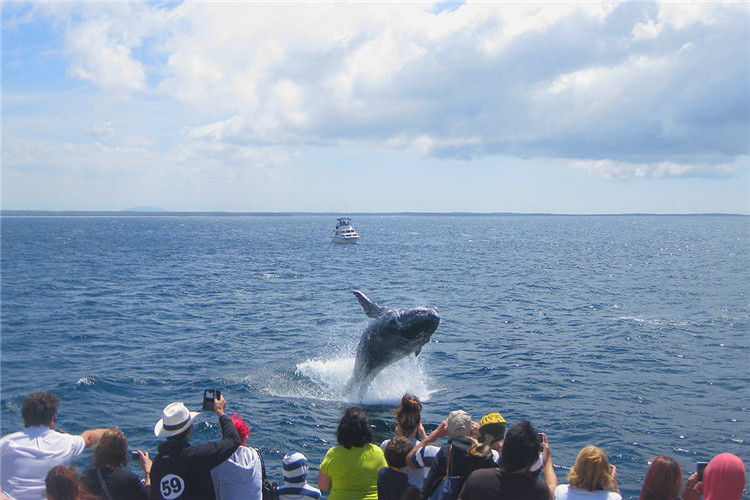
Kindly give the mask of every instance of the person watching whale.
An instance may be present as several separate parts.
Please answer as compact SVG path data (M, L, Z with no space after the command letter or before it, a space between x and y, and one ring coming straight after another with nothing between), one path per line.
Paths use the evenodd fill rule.
M126 469L128 462L128 441L124 434L119 428L115 427L104 433L93 453L93 468L81 473L80 480L87 491L98 497L113 500L148 500L150 496L150 471L152 464L147 452L137 451L138 463L143 470L145 475L144 482L134 473Z
M465 481L458 497L459 500L483 500L490 498L501 500L511 500L521 498L528 500L552 500L557 481L547 441L539 442L538 434L529 421L524 420L509 429L503 443L503 450L499 468L489 468L474 471ZM543 469L544 479L535 476L532 472L532 468L539 458L541 452L545 458Z
M418 438L422 439L426 437L426 433L421 421L421 416L422 404L417 396L406 394L402 398L400 405L394 412L397 422L397 426L395 430L395 436L402 436L408 438L414 447L419 442ZM419 487L421 489L424 478L424 473L419 469L407 466L406 473L409 479L409 484ZM391 440L387 439L381 443L381 447L384 451Z
M329 492L328 500L378 500L377 482L380 469L387 466L383 450L371 442L373 437L367 414L362 407L355 406L347 409L339 422L336 435L339 445L329 449L320 465L318 477L318 486L322 492Z
M435 492L444 476L457 476L464 479L475 470L486 468L493 468L497 466L491 454L487 455L471 453L471 449L476 449L477 441L471 436L474 432L474 425L469 414L462 410L455 410L450 413L446 421L445 430L450 438L449 442L440 447L431 466L422 488L422 499L427 500ZM429 440L429 436L423 441Z
M222 433L222 439L192 446L189 442L193 432L193 421L200 413L191 411L181 402L173 402L166 406L162 412L162 417L155 426L154 432L157 437L167 438L158 448L158 455L154 458L151 470L152 488L152 499L173 500L216 500L211 474L211 470L232 456L241 444L240 436L230 418L225 414L226 400L222 394L218 399L214 399L214 410L218 418Z
M80 455L85 449L94 446L108 429L87 430L78 436L55 431L59 401L54 394L47 392L34 392L25 398L22 405L22 415L25 426L25 430L4 436L0 440L0 486L4 494L17 500L43 498L45 494L45 479L48 472L56 466L68 464Z

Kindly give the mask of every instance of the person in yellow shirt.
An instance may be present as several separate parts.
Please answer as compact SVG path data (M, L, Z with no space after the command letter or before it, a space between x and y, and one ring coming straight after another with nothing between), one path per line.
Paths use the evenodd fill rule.
M347 409L340 421L337 430L337 440L339 445L328 450L320 466L320 471L318 477L318 486L321 491L329 492L328 500L378 500L377 483L379 470L387 465L383 451L379 446L372 444L373 437L370 426L368 416L362 407L355 406Z

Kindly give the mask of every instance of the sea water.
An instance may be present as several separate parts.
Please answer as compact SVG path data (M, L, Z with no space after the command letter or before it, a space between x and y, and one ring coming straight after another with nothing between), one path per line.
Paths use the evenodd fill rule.
M166 404L177 400L199 410L203 389L219 388L226 397L228 413L239 412L253 425L249 444L263 452L270 477L281 482L280 463L285 452L302 451L310 459L312 484L326 449L336 444L335 429L343 410L355 402L343 391L353 368L356 345L369 320L350 291L358 288L377 303L393 308L437 305L443 321L419 356L405 359L387 368L374 380L363 402L370 416L377 442L392 436L392 411L406 391L424 400L423 420L430 430L455 409L466 409L477 421L487 412L500 411L511 424L526 418L547 435L561 484L581 447L591 444L603 447L617 468L624 498L636 499L650 459L663 453L679 460L687 474L720 452L733 452L749 463L750 367L750 218L741 216L354 216L352 222L361 237L357 245L336 245L329 240L336 216L194 216L2 217L2 414L0 433L22 429L21 402L31 391L50 390L60 397L58 427L76 434L90 428L120 426L134 448L156 453L154 426ZM197 421L194 443L219 437L215 414L204 412ZM75 465L88 467L88 453Z

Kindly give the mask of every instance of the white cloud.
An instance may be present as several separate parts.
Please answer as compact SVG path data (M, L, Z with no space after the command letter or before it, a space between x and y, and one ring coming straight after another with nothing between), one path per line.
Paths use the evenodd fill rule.
M665 26L661 23L657 23L652 19L650 19L646 22L636 24L632 30L632 40L637 41L652 39L656 39L662 31Z
M147 85L147 68L137 51L142 50L145 42L158 39L169 15L168 11L148 4L117 2L51 2L32 4L36 14L54 19L58 28L63 30L64 40L63 54L70 64L68 70L71 77L91 82L98 87L109 97L123 98L134 92L145 90Z
M730 163L716 164L681 164L672 162L636 163L630 163L607 160L575 160L570 162L570 167L575 170L583 171L593 176L608 180L655 179L678 177L684 178L689 177L721 176L732 177L743 169L747 169L750 158L745 157Z
M145 85L145 74L142 63L136 60L132 56L130 47L112 40L108 38L104 25L92 22L79 26L69 34L66 51L71 61L70 70L71 74L81 79L90 81L99 86L105 91L120 95L126 94L130 91L143 89Z
M99 86L107 94L170 99L187 109L177 158L187 162L186 153L236 164L261 165L256 148L272 146L292 151L304 145L355 143L417 151L429 156L469 159L492 155L577 159L591 175L662 177L706 174L745 157L750 147L748 136L748 5L743 3L471 2L436 14L429 3L352 3L186 2L179 4L128 4L95 2L82 4L43 4L34 8L62 20L70 74ZM102 140L113 136L106 127L99 132Z
M114 129L111 122L107 122L99 126L97 123L92 123L89 130L89 134L95 139L100 140L106 140L112 138L115 134Z

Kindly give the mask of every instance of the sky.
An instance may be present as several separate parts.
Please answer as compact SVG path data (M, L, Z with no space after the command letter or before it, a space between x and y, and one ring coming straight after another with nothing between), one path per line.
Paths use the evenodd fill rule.
M176 211L283 212L381 212L658 213L750 213L750 2L241 2L2 2L2 208L6 210L118 210L147 206Z

